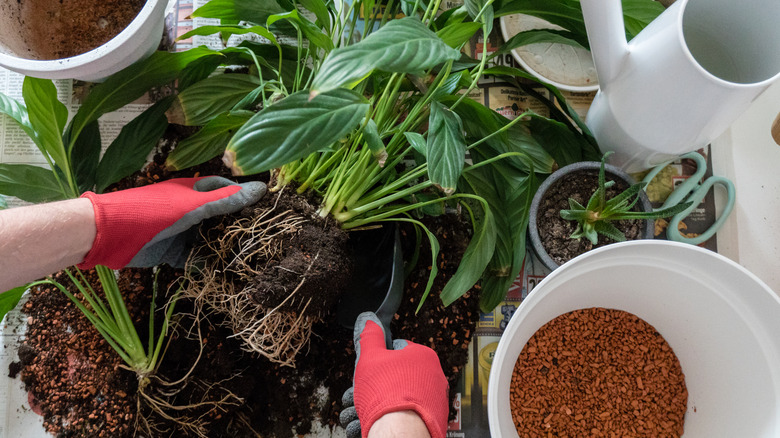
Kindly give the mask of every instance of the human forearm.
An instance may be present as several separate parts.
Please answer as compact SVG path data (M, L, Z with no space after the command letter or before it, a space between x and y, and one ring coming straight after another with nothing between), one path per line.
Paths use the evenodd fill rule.
M372 426L368 434L368 438L430 438L430 434L423 420L413 411L399 411L386 414L376 421Z
M0 211L0 292L4 291L50 274L64 268L81 262L91 247L96 235L95 221L92 203L87 199L82 198L50 203L9 209Z

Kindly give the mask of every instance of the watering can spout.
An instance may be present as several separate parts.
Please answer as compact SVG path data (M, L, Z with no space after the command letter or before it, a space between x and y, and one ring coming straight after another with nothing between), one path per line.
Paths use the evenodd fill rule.
M600 87L603 91L616 78L622 68L623 62L628 53L628 44L626 38L621 0L580 0L590 47L597 73Z

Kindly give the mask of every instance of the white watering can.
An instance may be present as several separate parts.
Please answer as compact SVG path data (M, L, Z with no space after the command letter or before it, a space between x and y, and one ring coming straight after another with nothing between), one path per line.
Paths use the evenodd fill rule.
M612 162L629 172L644 170L685 153L704 147L728 128L748 107L752 101L780 76L780 0L678 0L628 43L625 37L621 0L580 0L600 87L587 115L587 123L603 151L614 150Z

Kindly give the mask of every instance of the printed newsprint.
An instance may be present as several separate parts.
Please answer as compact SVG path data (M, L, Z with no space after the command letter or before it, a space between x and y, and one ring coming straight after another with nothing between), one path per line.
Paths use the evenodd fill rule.
M503 331L520 303L549 272L539 263L530 250L522 270L502 303L491 312L481 315L476 332L469 349L469 360L464 370L455 401L457 416L450 424L448 437L471 438L490 436L487 420L487 386L492 359ZM31 411L19 379L0 378L0 438L29 437L45 437L40 417ZM176 37L200 26L218 24L215 20L188 17L192 12L209 0L181 0L172 2L166 17L166 35L163 40L163 47L178 51L203 45L217 50L225 46L217 35L192 37L181 41L175 41ZM511 85L488 76L468 96L512 120L528 108L546 116L550 115L547 108L537 100ZM0 163L22 163L45 166L45 161L35 146L11 120L0 116ZM143 98L119 110L105 115L99 120L102 144L106 147L118 134L122 127L149 106L149 99ZM3 341L0 353L0 370L8 370L8 365L16 358L16 346L25 329L25 316L18 312L11 312L3 322ZM668 167L648 190L655 205L659 206L674 186L692 174L695 168L687 162L678 162ZM695 234L707 228L714 220L714 198L710 193L684 224L686 234ZM90 84L77 81L62 80L55 82L61 100L67 107L72 118ZM0 68L0 92L20 100L23 76ZM563 92L570 105L584 118L595 93L577 93ZM484 40L480 34L468 44L466 50L478 59L482 56ZM500 32L495 29L487 41L487 51L492 54L501 43ZM319 437L344 436L343 430L322 428L311 435ZM491 60L493 64L518 67L510 53ZM702 245L712 250L717 250L714 238ZM22 201L8 198L9 207L24 205ZM443 1L444 7L457 7L461 1ZM657 238L663 238L663 223L657 225ZM549 97L545 88L541 87L534 91ZM712 168L710 156L708 168Z

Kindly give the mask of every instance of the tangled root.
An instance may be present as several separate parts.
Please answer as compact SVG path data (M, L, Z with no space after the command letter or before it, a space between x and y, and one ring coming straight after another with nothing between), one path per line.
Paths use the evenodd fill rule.
M242 405L244 400L224 387L223 383L237 376L220 381L207 383L189 378L199 362L203 352L203 341L200 329L201 315L191 315L194 324L187 332L187 337L197 342L200 348L199 354L187 373L177 381L167 381L157 376L154 370L150 375L139 375L136 434L147 436L165 436L173 432L169 427L154 420L153 418L161 419L175 426L179 433L184 432L187 436L208 437L209 417L213 417L216 412L226 413L229 407ZM196 385L201 388L193 393L199 394L199 399L183 404L170 402L188 385ZM145 410L154 415L143 415Z
M276 363L293 367L296 354L309 343L313 324L320 320L310 306L311 297L294 310L284 305L305 300L296 295L306 281L307 274L317 259L316 254L302 276L298 286L287 295L282 302L274 307L259 305L254 297L258 293L252 280L260 275L262 271L281 257L283 250L283 241L295 235L307 219L289 210L277 213L275 205L253 218L243 218L228 226L219 238L212 241L205 237L206 243L192 252L185 268L187 285L181 293L193 299L201 311L214 311L226 316L225 323L242 342L244 350L257 353Z

